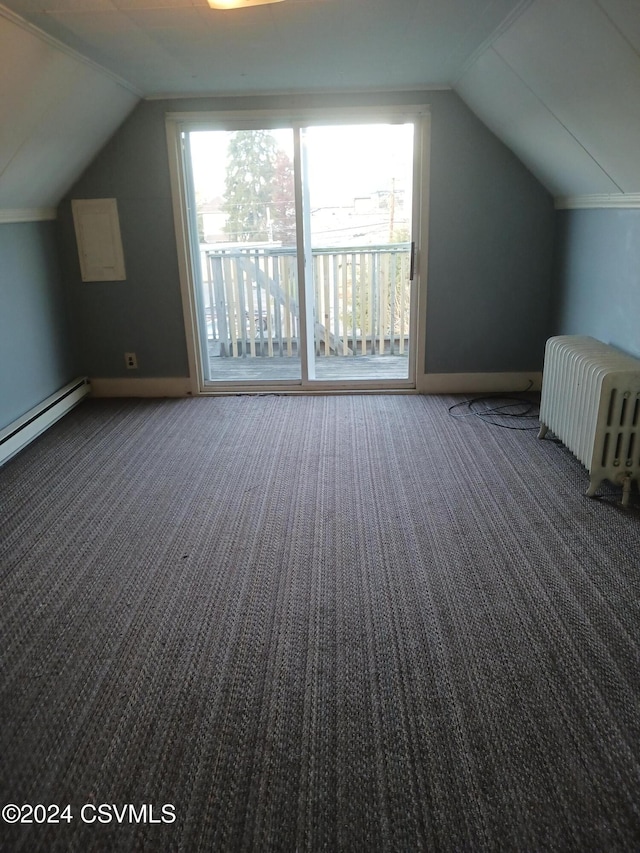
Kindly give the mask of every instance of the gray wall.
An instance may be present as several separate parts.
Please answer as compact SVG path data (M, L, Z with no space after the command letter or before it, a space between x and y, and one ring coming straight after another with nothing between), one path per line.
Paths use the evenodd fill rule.
M159 103L142 103L102 151L59 207L62 265L84 368L91 377L176 377L188 375L185 335L178 272L163 109ZM127 278L125 282L81 282L77 248L69 198L117 198ZM136 352L139 369L134 373L125 369L124 352Z
M4 427L74 378L79 372L60 276L55 222L0 224L0 428Z
M132 376L124 366L123 352L137 352L140 377L188 375L170 190L164 119L166 111L290 108L295 105L318 106L388 103L429 103L432 110L432 136L428 297L427 366L428 372L523 371L541 369L544 343L549 331L554 214L552 200L540 184L452 92L409 92L398 95L323 96L143 101L77 183L60 208L64 268L85 368L92 377ZM69 198L117 197L128 276L126 283L83 284L80 280Z
M562 211L558 213L558 236L557 245L559 290L556 308L555 328L559 334L585 334L614 345L640 358L640 210L594 209L586 210Z
M426 370L433 373L534 371L541 369L545 342L550 330L555 213L551 196L513 154L454 96L435 99L432 119L429 263L427 315Z

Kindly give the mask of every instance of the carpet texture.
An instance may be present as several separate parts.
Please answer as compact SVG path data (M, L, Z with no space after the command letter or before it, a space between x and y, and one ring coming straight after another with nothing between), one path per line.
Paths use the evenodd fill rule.
M560 444L448 413L456 398L407 396L262 397L152 401L86 401L0 471L1 736L1 803L70 805L71 822L0 826L0 848L11 851L627 851L640 849L640 515L636 493L625 512L612 497L586 499L587 474ZM152 808L119 821L112 810L129 805ZM104 803L110 822L95 819Z

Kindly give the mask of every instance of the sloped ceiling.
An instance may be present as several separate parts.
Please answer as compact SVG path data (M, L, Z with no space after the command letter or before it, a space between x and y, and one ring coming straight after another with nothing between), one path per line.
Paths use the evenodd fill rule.
M45 218L47 209L55 207L60 198L139 99L130 89L114 80L111 76L54 45L40 35L4 17L0 17L0 211L16 211L12 217L8 214L1 218Z
M0 6L0 208L53 205L142 96L210 95L452 87L557 197L608 194L631 196L640 192L640 0L298 0L232 11L211 11L204 0L4 0L10 9Z
M455 84L456 90L485 123L499 135L556 196L620 193L633 194L640 192L640 2L633 0L536 0L503 32L469 64Z

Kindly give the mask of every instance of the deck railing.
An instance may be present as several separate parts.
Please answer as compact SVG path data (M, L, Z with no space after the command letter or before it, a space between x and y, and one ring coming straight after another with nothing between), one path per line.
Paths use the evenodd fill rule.
M394 243L384 245L319 248L312 251L315 306L315 348L317 356L396 355L406 354L408 347L410 300L410 243ZM203 280L208 339L221 357L296 355L299 350L300 317L297 296L297 262L295 248L261 247L204 249Z

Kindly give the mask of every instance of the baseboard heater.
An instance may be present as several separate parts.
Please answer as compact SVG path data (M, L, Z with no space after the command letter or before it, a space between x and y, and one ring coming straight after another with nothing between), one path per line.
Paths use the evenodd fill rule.
M29 411L11 424L0 431L0 466L17 453L76 405L90 392L91 388L88 377L80 377L62 388Z
M591 337L581 336L555 336L546 342L540 412L540 439L550 430L573 453L586 468L590 476L590 483L586 494L592 497L605 479L622 487L622 505L627 506L632 482L640 482L640 361Z

